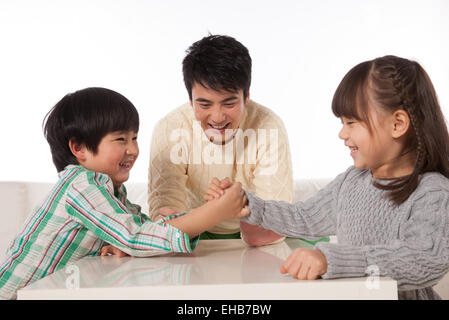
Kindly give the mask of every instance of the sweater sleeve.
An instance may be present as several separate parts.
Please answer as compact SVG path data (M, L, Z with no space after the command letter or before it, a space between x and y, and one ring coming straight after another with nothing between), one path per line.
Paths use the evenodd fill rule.
M133 256L144 257L175 252L192 252L198 241L197 237L191 240L188 235L169 224L154 222L145 217L135 214L114 196L112 184L108 176L93 172L86 172L70 186L67 192L65 207L71 218L92 232L100 239L118 248L122 251Z
M398 281L398 290L409 290L425 288L436 284L445 274L449 268L449 223L448 219L449 205L449 191L437 190L429 191L427 190L414 199L408 218L399 228L399 235L397 239L387 244L381 245L363 246L359 247L339 244L323 243L318 243L315 247L323 252L328 262L328 271L321 277L328 278L362 276L369 274L369 270L377 272L381 276L388 276Z
M154 220L159 214L159 209L163 207L169 207L177 211L183 211L187 210L187 196L186 185L188 177L187 174L187 165L188 149L182 129L173 124L174 119L164 118L156 125L152 135L150 157L148 184L149 196L148 194L149 216ZM180 138L180 141L172 141L172 139ZM179 156L178 151L183 154ZM172 155L172 151L177 153Z
M342 184L345 180L348 174L352 169L352 167L338 176L326 186L318 191L314 196L305 201L299 201L293 204L283 201L264 200L246 191L250 211L250 215L241 219L242 221L261 226L271 230L281 235L298 238L317 237L332 235L336 233L337 198Z

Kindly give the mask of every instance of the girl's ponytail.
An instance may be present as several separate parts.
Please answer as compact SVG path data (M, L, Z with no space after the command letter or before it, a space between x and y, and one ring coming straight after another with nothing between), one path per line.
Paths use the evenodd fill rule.
M420 175L426 172L438 172L449 178L449 135L443 114L439 105L435 90L429 77L423 68L416 62L393 56L386 56L374 60L371 76L389 78L396 94L397 104L381 104L392 112L398 109L403 109L408 113L411 124L411 130L408 148L414 149L416 159L414 170L411 175L396 179L386 185L375 182L375 186L381 189L389 190L389 197L397 204L403 203L418 186ZM374 89L382 102L381 90L374 85Z

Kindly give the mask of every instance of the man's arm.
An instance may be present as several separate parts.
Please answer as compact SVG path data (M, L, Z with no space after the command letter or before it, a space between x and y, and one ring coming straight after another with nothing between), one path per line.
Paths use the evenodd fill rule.
M249 190L259 197L266 200L283 200L291 203L293 200L293 180L291 158L289 144L287 134L284 126L281 120L277 118L271 119L270 124L265 125L266 140L266 144L259 146L256 167L253 173L254 177L251 187ZM248 244L254 246L258 246L270 244L284 239L285 238L270 230L265 229L259 226L251 225L242 221L240 223L242 239Z
M151 143L148 183L148 194L149 216L154 220L160 213L161 208L168 207L177 211L184 211L188 209L186 202L187 195L186 190L187 177L188 145L188 139L184 136L185 132L179 130L169 119L163 118L156 126L153 132Z

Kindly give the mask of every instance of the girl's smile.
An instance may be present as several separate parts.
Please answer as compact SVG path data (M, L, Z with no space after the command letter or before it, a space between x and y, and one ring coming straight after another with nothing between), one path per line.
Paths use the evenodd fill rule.
M392 178L406 175L413 170L413 165L409 155L404 155L404 139L403 135L397 136L395 131L399 126L395 115L386 113L376 109L376 105L370 103L369 119L371 119L371 130L365 122L355 119L349 119L345 117L341 117L343 126L338 136L343 140L350 151L350 155L353 159L355 168L366 169L370 169L374 178Z

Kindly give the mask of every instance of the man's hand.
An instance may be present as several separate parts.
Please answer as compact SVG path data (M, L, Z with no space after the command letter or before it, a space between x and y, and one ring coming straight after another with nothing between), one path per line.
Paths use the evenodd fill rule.
M111 245L105 245L107 246L103 246L100 251L101 255L101 256L114 255L119 257L119 258L127 256L129 256L129 255L115 247Z
M287 273L293 277L302 280L314 280L323 274L327 273L327 261L325 256L320 250L312 249L307 249L299 248L294 250L281 267L279 271L283 274Z

